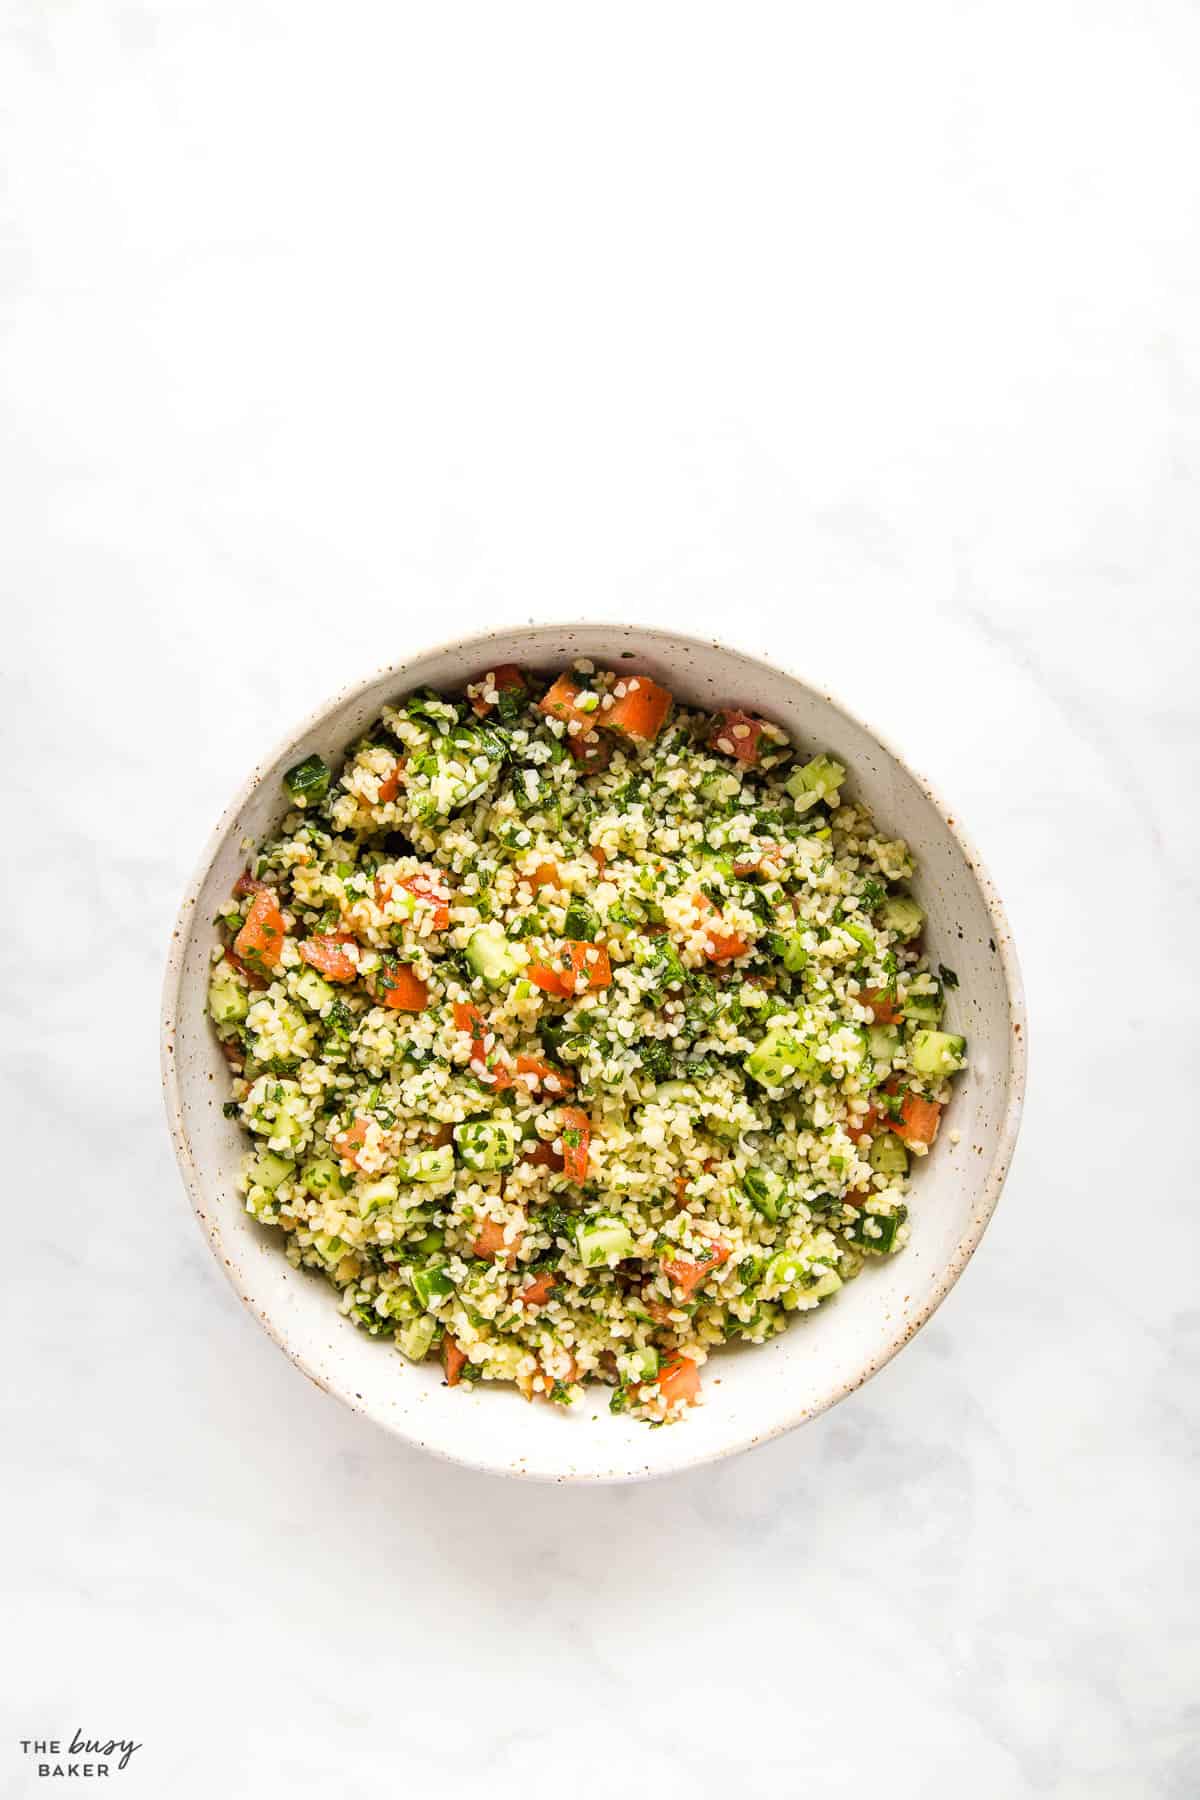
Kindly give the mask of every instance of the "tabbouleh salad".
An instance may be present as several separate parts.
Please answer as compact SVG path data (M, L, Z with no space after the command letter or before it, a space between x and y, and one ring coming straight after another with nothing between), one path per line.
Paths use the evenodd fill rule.
M940 1029L949 970L932 973L921 948L922 911L903 885L913 872L907 845L883 836L831 757L801 749L777 725L745 711L689 711L648 676L602 670L582 659L553 681L510 667L490 669L456 698L419 691L391 708L346 751L340 774L311 754L284 778L291 805L277 836L258 849L218 922L208 1005L233 1076L229 1112L253 1140L241 1180L248 1212L283 1231L289 1260L326 1276L351 1321L416 1362L438 1355L449 1385L512 1381L526 1397L570 1406L590 1383L606 1384L611 1408L654 1424L679 1419L698 1400L707 1357L729 1339L762 1343L906 1243L909 1159L927 1154L965 1052L964 1038Z

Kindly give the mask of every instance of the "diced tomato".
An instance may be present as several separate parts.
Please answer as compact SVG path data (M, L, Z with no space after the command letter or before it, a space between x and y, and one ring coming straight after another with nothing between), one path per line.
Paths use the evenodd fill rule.
M431 907L431 927L437 931L445 930L449 924L449 906L445 888L445 877L436 869L429 873L418 871L412 875L389 880L376 876L375 891L379 905L385 905L396 889L402 889Z
M908 1145L931 1145L936 1137L942 1108L939 1103L909 1092L904 1095L901 1104L901 1116L899 1120L890 1122L890 1128Z
M489 672L491 684L497 691L525 687L525 680L520 670L514 665L502 665ZM472 696L471 703L476 715L484 718L492 709L493 703L476 694Z
M534 1307L546 1305L557 1283L557 1278L553 1272L548 1271L534 1277L521 1291L518 1297L524 1307Z
M484 1037L487 1033L486 1023L480 1010L472 1002L454 1002L453 1011L454 1024L457 1030L468 1033L472 1037L473 1045L477 1044L482 1051Z
M705 895L699 895L695 904L703 917L713 914L713 922L706 927L706 955L710 961L720 964L745 954L751 946L738 933L725 929L719 912Z
M506 1241L504 1224L491 1218L483 1220L472 1243L472 1254L477 1257L492 1260L499 1255L504 1255L508 1267L512 1267L515 1263L520 1243L520 1234L512 1242Z
M476 1076L500 1092L512 1086L512 1077L508 1067L494 1056L496 1045L495 1037L479 1009L471 1002L456 1002L452 1011L456 1029L468 1033L471 1039L471 1068ZM488 1057L494 1057L489 1065Z
M566 738L567 746L574 760L582 766L586 774L598 773L607 768L611 760L613 752L612 744L592 728Z
M747 765L756 765L759 759L759 742L765 723L752 715L739 711L725 711L716 719L709 737L709 745Z
M568 1107L562 1110L560 1135L561 1139L564 1172L571 1181L583 1182L587 1176L591 1134L591 1122L587 1114L578 1108Z
M525 975L533 984L542 990L557 997L562 997L564 992L563 982L564 976L562 971L540 964L526 966Z
M847 1132L853 1140L860 1143L864 1140L873 1136L883 1120L883 1116L872 1103L857 1125L847 1121Z
M357 942L350 933L337 933L317 936L299 943L298 949L302 959L330 981L341 983L353 982L358 976L357 962L348 955L344 946Z
M390 803L396 799L400 788L405 762L405 758L397 758L393 770L380 782L378 792L378 804Z
M780 848L774 843L764 843L760 851L734 859L733 870L735 876L744 877L760 870L764 861L774 856Z
M563 973L563 991L569 997L573 996L578 984L577 979L579 975L586 976L588 990L603 989L612 983L611 963L607 948L599 944L583 941L569 941L563 947L570 964L570 972Z
M257 879L246 869L235 884L233 891L234 895L241 898L257 892L265 891L267 884Z
M519 1054L516 1058L516 1081L534 1093L544 1092L549 1095L562 1094L574 1087L574 1076L568 1071L545 1062L538 1058L525 1054Z
M360 1116L355 1119L350 1126L335 1135L333 1142L339 1156L344 1163L352 1167L361 1169L360 1153L365 1143L369 1122L366 1118Z
M450 1334L446 1333L443 1340L442 1351L442 1358L448 1386L452 1387L459 1384L464 1366L468 1360L466 1354Z
M517 1375L517 1384L525 1399L531 1403L534 1399L553 1401L553 1388L560 1383L567 1384L577 1379L578 1373L578 1365L572 1356L568 1370L561 1376L552 1375L544 1369L539 1369L530 1375ZM535 1388L534 1383L536 1377L540 1377L540 1385Z
M699 1396L701 1384L699 1367L692 1358L680 1355L668 1361L660 1371L656 1383L658 1393L653 1403L663 1416L681 1400L694 1404Z
M672 694L645 675L620 677L613 692L613 705L602 712L601 721L607 728L618 730L640 742L654 741L663 725L673 702ZM617 698L617 691L623 687L625 691Z
M873 1191L868 1188L848 1190L842 1197L845 1204L857 1207L863 1207L873 1196Z
M255 970L246 966L232 949L227 948L224 953L226 959L237 972L241 974L252 988L260 991L264 990L269 986L269 982Z
M381 1003L390 1009L417 1012L423 1011L428 1003L428 989L426 984L412 969L409 965L386 959L381 967L377 996Z
M716 963L729 961L746 954L750 946L741 936L735 933L710 930L708 934L708 942L711 947L707 952L709 960Z
M867 989L863 990L859 996L860 1002L870 1007L876 1024L887 1025L899 1023L903 1017L898 1007L895 995L884 989Z
M273 968L279 963L285 931L282 913L275 895L271 889L265 888L255 892L245 920L234 941L234 952L250 967Z
M608 859L608 855L605 849L601 846L592 846L590 850L590 854L596 863L599 870L603 872L607 865Z
M534 1141L522 1154L521 1161L548 1168L556 1172L563 1170L563 1155L553 1149L553 1144L539 1139Z
M725 1262L731 1253L728 1246L718 1241L713 1241L708 1252L702 1254L701 1259L676 1258L664 1262L662 1267L669 1280L690 1296L697 1286L716 1268Z
M595 711L580 708L577 704L578 696L586 690L565 671L553 684L538 704L540 709L546 714L568 724L574 721L588 728L596 722Z
M672 1307L667 1303L652 1299L645 1302L647 1312L653 1321L660 1325L666 1325L671 1321Z
M561 874L556 864L552 863L542 863L531 872L521 878L526 881L534 892L538 891L544 886L559 885L561 880Z

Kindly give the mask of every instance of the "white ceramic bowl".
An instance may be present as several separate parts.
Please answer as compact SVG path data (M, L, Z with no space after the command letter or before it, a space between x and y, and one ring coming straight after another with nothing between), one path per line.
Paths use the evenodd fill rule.
M244 1302L293 1361L325 1390L408 1442L479 1469L563 1481L634 1479L678 1470L746 1449L814 1417L875 1373L925 1323L962 1272L996 1205L1018 1131L1025 1071L1025 1023L1018 963L1000 902L978 859L924 781L832 699L769 664L713 643L647 628L586 624L515 626L430 650L368 679L318 712L251 776L224 816L185 895L171 945L164 992L162 1063L168 1119L184 1179L213 1251ZM885 830L908 839L919 860L914 890L928 916L926 941L934 962L951 964L961 981L948 1003L948 1026L969 1036L970 1070L960 1078L936 1150L915 1172L910 1242L903 1253L872 1267L831 1304L763 1347L740 1347L715 1355L705 1369L705 1402L680 1425L658 1431L610 1414L601 1387L569 1411L524 1403L514 1389L484 1386L469 1394L444 1387L439 1365L412 1366L383 1341L370 1339L341 1317L328 1285L289 1266L278 1233L257 1226L242 1209L234 1184L246 1140L222 1112L228 1072L204 1013L214 918L246 860L244 839L260 840L283 814L282 772L312 750L332 760L387 702L421 684L452 690L501 661L555 672L578 655L647 671L685 701L706 707L739 706L777 720L805 746L832 751Z

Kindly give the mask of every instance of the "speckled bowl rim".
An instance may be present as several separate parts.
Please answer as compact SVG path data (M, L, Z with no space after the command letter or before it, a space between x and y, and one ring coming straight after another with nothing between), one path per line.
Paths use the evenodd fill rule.
M1008 1006L1007 1090L995 1148L968 1230L962 1235L929 1299L899 1326L881 1353L876 1351L853 1379L842 1383L819 1401L783 1415L769 1429L731 1439L664 1468L616 1468L602 1472L565 1469L559 1473L474 1458L426 1442L402 1420L379 1417L329 1371L317 1367L279 1331L267 1308L244 1295L232 1257L226 1257L219 1223L207 1208L204 1179L193 1155L185 1125L174 1048L185 956L197 899L225 837L270 770L294 746L319 729L332 710L353 702L385 677L402 690L407 668L418 658L478 650L479 667L486 666L487 647L497 639L529 629L550 633L598 626L628 631L630 623L593 615L573 620L526 618L412 650L402 662L385 665L326 700L281 739L244 782L211 833L183 897L172 931L163 984L160 1062L168 1126L180 1171L195 1213L215 1257L242 1302L294 1364L318 1387L404 1442L457 1465L481 1472L562 1484L622 1483L669 1477L743 1453L815 1419L883 1369L932 1317L959 1279L980 1242L997 1205L1011 1163L1020 1127L1027 1073L1027 1024L1023 982L1007 915L997 889L975 847L930 782L887 739L826 688L816 686L773 657L760 656L719 639L648 625L635 627L640 640L717 651L746 665L748 672L764 668L816 696L869 737L914 781L958 846L983 899L999 956Z

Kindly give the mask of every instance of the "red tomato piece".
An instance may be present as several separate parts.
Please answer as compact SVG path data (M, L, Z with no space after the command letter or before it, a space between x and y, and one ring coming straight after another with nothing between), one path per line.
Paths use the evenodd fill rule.
M508 689L524 688L526 684L523 674L515 665L502 665L489 672L491 685L499 692ZM485 717L493 708L493 702L482 699L477 693L470 698L472 707L478 717Z
M234 941L234 951L249 967L274 968L279 962L285 930L282 914L276 896L270 888L264 888L255 893L245 920Z
M640 742L652 742L661 730L673 702L672 694L645 675L620 676L613 690L613 705L602 712L601 721L606 728L618 730Z
M564 1172L571 1181L583 1182L587 1176L591 1136L591 1122L587 1114L578 1108L570 1107L563 1109L561 1116L562 1123L560 1132Z
M662 1267L669 1280L689 1296L710 1273L726 1261L731 1253L729 1247L718 1241L713 1241L709 1251L696 1260L682 1257L664 1261Z
M463 1369L468 1359L465 1353L450 1334L446 1332L442 1347L442 1358L448 1386L452 1387L459 1384Z
M557 1277L551 1272L546 1272L536 1276L525 1285L519 1296L521 1304L526 1307L538 1307L547 1304L557 1283Z
M710 746L748 766L757 765L759 758L759 743L764 727L762 720L741 711L725 711L716 719L709 738Z
M351 934L344 933L315 936L300 943L298 948L301 958L329 981L348 984L358 978L357 962L348 955L344 946L357 943Z
M381 968L377 996L381 1003L390 1009L417 1012L424 1011L428 1003L428 989L426 983L406 964L385 960Z

